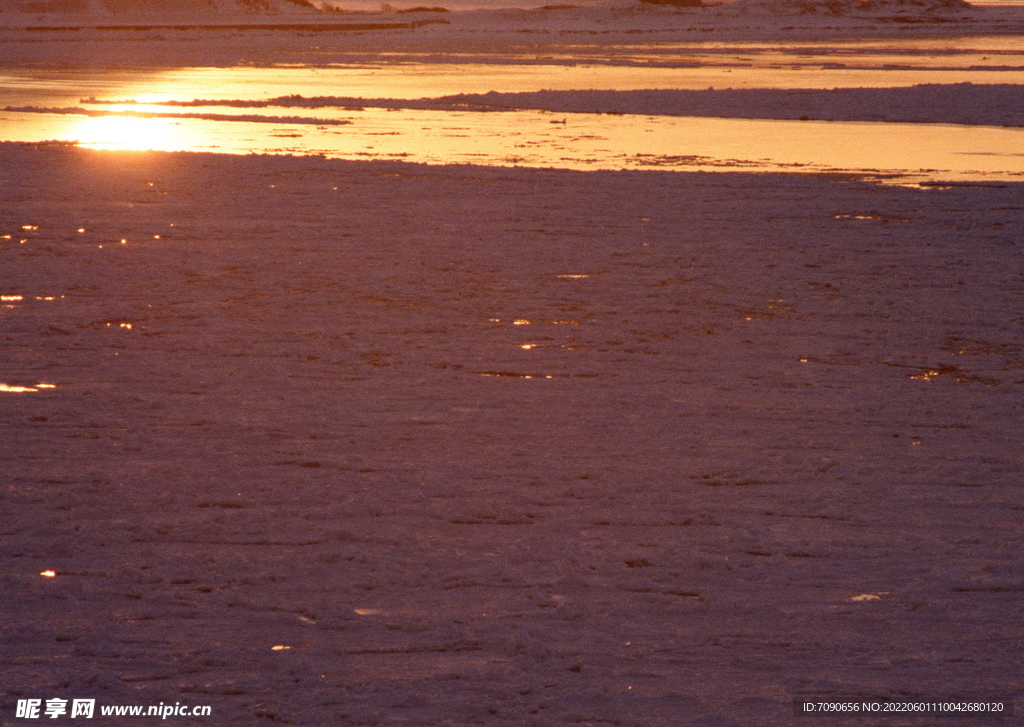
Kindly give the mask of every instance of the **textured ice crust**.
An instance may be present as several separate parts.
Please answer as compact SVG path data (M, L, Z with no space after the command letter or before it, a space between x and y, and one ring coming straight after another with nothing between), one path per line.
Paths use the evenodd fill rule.
M0 592L0 710L11 716L18 697L94 697L106 704L210 704L202 725L386 725L777 725L790 723L792 696L961 698L1019 691L1017 619L1024 576L1021 518L1022 256L1024 188L1010 184L917 189L884 187L849 177L544 171L329 161L313 158L93 152L62 145L0 145L0 357L6 390L0 392Z

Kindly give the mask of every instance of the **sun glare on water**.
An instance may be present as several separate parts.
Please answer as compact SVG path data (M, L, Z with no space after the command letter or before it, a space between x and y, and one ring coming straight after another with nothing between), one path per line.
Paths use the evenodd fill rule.
M188 145L184 134L178 125L166 119L156 119L116 116L104 116L85 118L71 134L80 145L100 149L149 150L171 151L183 149Z

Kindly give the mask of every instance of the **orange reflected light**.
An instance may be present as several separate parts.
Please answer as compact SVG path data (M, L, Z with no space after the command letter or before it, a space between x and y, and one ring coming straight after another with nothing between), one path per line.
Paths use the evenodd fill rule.
M167 151L185 148L186 144L181 131L176 125L165 119L110 116L86 118L80 123L74 133L76 140L83 146L100 149L159 150Z
M13 385L9 385L5 383L0 383L0 392L11 393L29 393L38 391L38 389L34 387L30 387Z
M30 393L37 392L41 389L53 389L58 387L54 384L44 383L39 383L33 386L10 385L5 383L0 383L0 393Z

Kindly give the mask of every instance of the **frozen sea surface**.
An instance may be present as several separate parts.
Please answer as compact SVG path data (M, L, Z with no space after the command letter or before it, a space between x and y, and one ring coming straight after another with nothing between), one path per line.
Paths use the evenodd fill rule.
M449 22L378 32L171 28L53 30L55 17L0 18L3 105L37 109L0 112L3 139L93 123L92 145L125 146L156 130L211 134L174 148L236 150L239 155L98 151L61 143L0 144L0 722L15 725L18 700L95 698L103 705L210 705L199 725L399 725L775 727L792 723L793 698L952 701L1021 695L1022 454L1024 186L992 176L980 184L933 171L888 187L875 175L652 171L702 166L699 151L649 156L646 172L517 168L539 146L564 147L555 166L593 165L617 127L681 144L683 124L720 136L745 124L830 131L871 126L870 151L907 151L934 132L1020 134L984 125L1019 114L1021 14L969 10L961 23L937 14L873 16L604 7L449 14ZM679 104L739 103L759 113L791 113L784 91L871 88L818 94L829 114L859 113L854 122L679 117ZM541 104L523 111L474 113L414 101L494 91ZM358 97L365 108L233 108L223 102L296 94ZM953 95L968 81L981 102L951 106L891 90L928 82ZM351 132L357 161L313 156L308 141ZM947 145L987 161L1020 153L1015 141ZM800 720L804 724L936 725L936 719L905 714L884 720ZM215 98L212 107L116 107L98 101L186 101ZM504 166L457 165L435 152L469 143L470 159ZM145 119L101 114L156 109L205 117ZM417 142L435 165L401 163ZM486 127L514 150L496 158Z
M624 84L621 90L588 90L592 75L559 65L530 68L529 64L453 65L455 81L434 75L437 64L420 61L382 69L248 68L146 69L102 75L80 71L12 71L2 81L9 104L0 113L0 141L72 140L99 148L112 148L304 154L353 159L406 159L419 162L595 169L659 168L677 170L736 168L781 171L857 170L934 180L1012 180L1024 177L1024 117L1019 102L1024 84L941 83L900 87L813 89L628 89L646 80L630 66L614 65L601 70L601 86ZM457 89L495 87L518 91L448 93ZM736 73L741 83L764 74L765 68ZM684 78L665 75L664 84L688 85ZM814 69L795 72L813 85ZM970 72L946 73L949 79L973 78ZM921 79L921 74L899 74L905 80ZM407 97L414 89L434 96ZM540 90L551 84L561 90Z
M868 31L830 27L818 18L809 30L775 31L783 40L733 38L749 19L667 12L588 9L535 12L454 13L442 23L402 31L318 33L259 30L166 29L7 31L1 83L0 139L11 141L73 140L99 147L312 154L343 158L587 169L658 168L667 169L862 170L913 175L912 179L1013 180L1024 174L1020 98L1024 84L1024 53L1017 36L974 18L955 34L946 24L922 34L916 25L898 34L877 23ZM677 25L701 18L711 25L704 34ZM256 101L272 102L263 108L235 108Z
M794 697L959 699L1019 695L1021 561L1022 187L1015 183L898 189L843 176L549 171L296 158L112 152L5 144L1 146L0 457L3 461L0 710L10 722L17 698L96 698L102 704L201 704L214 711L196 724L497 725L788 725ZM909 715L885 724L934 724Z

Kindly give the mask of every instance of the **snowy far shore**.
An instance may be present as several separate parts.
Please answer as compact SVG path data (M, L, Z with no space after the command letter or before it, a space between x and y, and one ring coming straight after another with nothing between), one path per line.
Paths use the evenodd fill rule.
M653 41L712 41L722 39L783 39L944 37L961 35L1018 34L1024 30L1024 8L971 5L961 0L747 0L678 7L670 3L635 0L607 0L595 3L525 4L521 7L473 8L412 3L373 3L371 8L346 12L317 12L291 0L219 0L183 11L169 0L127 3L110 0L44 0L40 2L11 2L0 8L0 36L9 46L3 54L30 62L40 42L58 41L64 54L85 41L95 55L93 64L129 62L143 52L140 48L121 47L104 50L96 41L132 41L191 40L201 33L210 59L230 51L260 54L251 44L276 46L279 52L314 35L329 43L341 39L348 49L428 50L461 49L466 52L501 44L544 46L573 39L611 43ZM165 47L152 56L173 64L173 49ZM80 6L80 12L42 12L60 6ZM282 37L282 29L295 28L292 37ZM194 54L197 48L180 47Z

